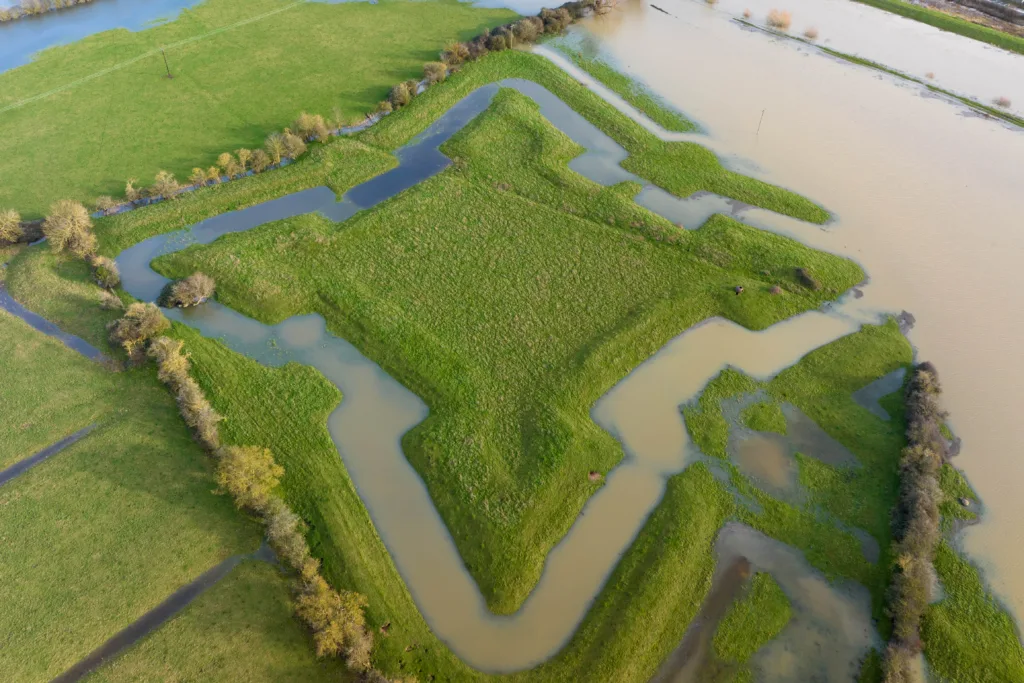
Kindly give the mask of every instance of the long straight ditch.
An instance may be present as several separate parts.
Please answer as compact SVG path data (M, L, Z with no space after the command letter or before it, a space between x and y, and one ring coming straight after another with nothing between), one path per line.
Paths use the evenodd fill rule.
M64 438L31 456L20 461L0 471L0 485L3 485L80 440L93 431L98 425L94 423Z

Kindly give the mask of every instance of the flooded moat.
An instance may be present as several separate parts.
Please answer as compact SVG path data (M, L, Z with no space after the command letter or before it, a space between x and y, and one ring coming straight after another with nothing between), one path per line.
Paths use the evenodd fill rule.
M434 631L467 663L490 672L524 669L547 658L568 640L602 585L663 494L667 477L682 470L699 455L690 443L678 407L698 395L708 381L728 365L765 379L811 350L878 318L878 313L867 313L851 295L831 311L811 311L756 333L724 320L714 318L682 334L626 377L593 407L594 420L621 441L628 456L587 504L568 535L549 554L541 580L519 612L504 618L490 613L420 479L401 451L400 438L428 414L425 404L343 340L328 333L321 316L299 316L269 327L214 302L190 311L171 310L168 314L264 363L276 366L292 360L316 367L343 392L345 399L330 417L328 427L363 500L417 604ZM338 203L326 188L311 189L238 212L217 216L184 231L154 237L126 250L118 257L124 288L138 298L153 300L167 281L148 267L154 257L287 216L315 210L340 221L442 170L447 162L436 148L487 106L499 85L489 85L472 92L399 153L400 167L351 190ZM618 167L626 152L548 91L532 82L512 78L499 84L516 89L537 101L543 115L588 151L570 164L574 169L604 184L635 178Z

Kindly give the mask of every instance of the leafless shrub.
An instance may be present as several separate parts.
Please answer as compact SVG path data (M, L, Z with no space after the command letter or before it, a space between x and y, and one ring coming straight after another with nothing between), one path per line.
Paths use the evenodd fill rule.
M1004 96L1001 96L994 99L994 104L998 107L1008 109L1012 104L1010 99Z
M166 293L161 302L166 307L188 307L198 305L204 302L214 294L215 288L215 282L213 278L201 272L197 272L175 282L168 287Z
M808 27L804 32L804 37L812 41L817 39L819 34L817 29L814 27Z
M115 211L120 205L120 203L110 196L101 196L96 199L95 204L96 210L101 212L105 215L109 215Z
M104 256L94 256L90 262L93 272L94 281L101 287L107 289L112 289L116 287L120 284L120 276L118 267L114 260Z
M252 158L253 152L246 148L242 148L235 151L235 153L242 173L245 173Z
M383 100L379 102L376 108L376 112L382 114L390 114L393 110L393 106L391 100Z
M389 100L393 108L400 108L408 104L413 99L405 82L394 85L389 95Z
M178 392L189 376L190 364L188 357L183 351L183 342L164 336L153 339L150 343L147 352L148 356L156 361L158 369L158 379L169 386L173 391Z
M284 150L287 157L294 160L306 152L306 145L302 138L286 129L285 130L283 136Z
M934 72L928 72L925 74L926 78L930 79L930 80L935 78L935 76Z
M186 422L195 432L198 439L206 448L212 452L216 451L220 446L218 423L223 420L222 416L215 411L196 382L190 377L184 377L178 388L176 397L180 412Z
M101 289L99 292L99 299L100 307L105 310L120 310L124 308L123 303L119 297L114 293L105 289Z
M750 19L752 17L752 13L750 9L744 9L743 13L743 17L746 19Z
M427 82L431 84L443 81L447 76L447 65L441 62L428 62L424 64L424 75Z
M357 670L365 670L370 668L369 655L372 646L372 637L366 631L364 609L367 604L366 598L359 594L347 591L335 592L320 575L315 575L300 582L295 602L296 613L312 630L318 656L345 656L350 667Z
M791 25L792 19L790 11L773 9L768 12L766 24L770 27L783 31L788 31Z
M138 188L135 187L135 183L138 183L137 179L132 178L127 181L125 187L125 197L130 202L138 201L142 196L142 191Z
M717 4L719 0L705 0L706 4L710 6L713 6Z
M164 332L169 329L170 324L156 305L150 303L133 303L127 309L123 317L110 323L108 327L111 342L122 346L132 358L138 358L147 340Z
M284 136L280 133L275 132L269 135L265 141L264 148L272 161L275 165L280 163L282 158L285 154L285 149Z
M268 541L278 557L291 567L297 571L301 571L304 565L310 558L310 551L303 532L305 526L300 517L296 514L279 498L271 498L263 511L263 516Z
M70 200L61 200L51 205L50 212L43 224L43 232L54 249L58 251L68 251L81 258L85 258L95 252L97 241L92 231L92 222L88 211L81 203Z
M322 141L328 138L330 134L329 128L321 115L302 112L292 125L292 127L300 137L307 141L318 140Z
M23 235L23 230L21 224L21 218L19 212L9 209L0 211L0 244L7 243L14 243L21 239Z
M161 197L165 199L172 199L179 194L181 187L173 173L162 170L156 174L154 183L150 189L150 194L155 197Z
M522 42L529 43L535 42L544 30L544 22L538 17L525 17L513 24L513 32L518 40Z
M285 471L275 462L270 449L254 446L224 446L217 451L217 480L220 487L231 495L238 507L258 512L264 510L269 503L271 494L278 484Z
M464 43L454 42L447 45L440 55L442 61L449 65L457 65L462 63L469 58L469 49Z
M268 154L262 149L253 150L252 156L250 161L250 165L255 174L262 173L267 167L271 165L271 160Z

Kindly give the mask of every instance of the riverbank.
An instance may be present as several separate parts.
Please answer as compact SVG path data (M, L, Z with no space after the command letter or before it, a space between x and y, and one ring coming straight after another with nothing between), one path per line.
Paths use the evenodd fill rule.
M1024 38L967 20L963 18L929 7L898 0L853 0L858 2L920 22L1019 54L1024 54Z

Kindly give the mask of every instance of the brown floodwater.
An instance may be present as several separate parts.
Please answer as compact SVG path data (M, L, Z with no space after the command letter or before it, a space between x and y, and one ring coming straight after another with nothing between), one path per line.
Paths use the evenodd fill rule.
M1021 409L1024 366L1017 349L1024 327L1017 310L1024 292L1024 231L1016 229L1024 210L1024 133L997 122L966 114L964 109L900 81L740 27L725 12L684 0L661 0L670 17L639 2L624 2L613 14L585 22L584 47L594 46L701 124L709 136L709 145L721 154L749 160L742 170L810 196L837 215L827 229L812 228L752 210L741 214L811 245L855 258L871 278L856 306L865 311L910 311L917 320L909 336L920 358L935 362L942 376L952 429L964 440L958 461L986 503L986 521L963 532L963 543L996 591L1018 617L1024 610L1024 545L1019 520L1024 519L1024 498L1016 493L1024 480L1024 463L1015 426ZM978 50L973 42L947 33L940 42L914 39L922 32L916 24L885 14L896 28L886 33L889 50L929 63L956 64L981 83L987 78L991 49ZM815 1L806 7L807 21L825 31L837 3ZM1017 84L1024 83L1024 58L997 51L999 64L1008 63ZM841 16L851 36L860 12ZM757 350L777 354L774 343ZM935 67L938 85L946 74ZM715 348L700 348L696 353L715 353Z

